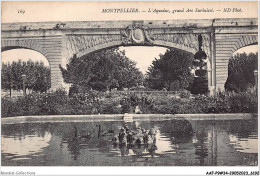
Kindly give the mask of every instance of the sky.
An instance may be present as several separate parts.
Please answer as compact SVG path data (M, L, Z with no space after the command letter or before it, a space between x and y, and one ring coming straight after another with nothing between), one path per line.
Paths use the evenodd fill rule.
M145 74L148 68L152 63L152 62L155 58L159 58L159 54L164 54L167 49L168 48L151 46L150 47L138 46L132 46L130 47L120 47L119 49L123 51L124 49L126 52L126 56L137 63L137 68L144 74ZM34 61L40 61L44 62L44 63L47 67L49 64L46 58L41 54L35 51L27 49L12 49L14 50L10 50L2 52L2 62L8 62L17 61L20 59L24 61L26 61L30 59ZM254 45L246 47L245 47L238 50L233 54L245 52L248 53L252 52L255 53L258 51L258 45Z
M137 67L144 75L148 69L148 68L152 63L152 62L155 58L159 58L160 53L161 54L163 54L166 52L167 48L163 47L147 47L134 46L130 47L122 47L118 48L121 50L125 50L126 52L126 56L137 63ZM137 54L138 53L140 54Z
M219 2L205 2L201 1L197 2L195 1L191 2L179 1L138 1L112 2L78 1L74 2L70 1L56 2L58 1L53 2L49 1L41 2L30 1L32 2L3 1L2 4L2 23L23 22L56 21L96 21L119 20L161 20L184 19L202 19L225 18L258 18L258 5L257 1L237 2L229 2L225 1ZM117 8L139 8L139 13L102 13L103 9L114 9ZM241 9L243 12L237 12L223 13L224 8L234 8ZM153 13L149 12L149 9L165 9L169 10L169 13ZM212 12L196 12L196 8L201 9L210 9L215 10ZM185 12L174 12L174 10L181 10L185 7ZM188 9L192 9L193 11L186 12ZM22 10L23 13L17 13Z

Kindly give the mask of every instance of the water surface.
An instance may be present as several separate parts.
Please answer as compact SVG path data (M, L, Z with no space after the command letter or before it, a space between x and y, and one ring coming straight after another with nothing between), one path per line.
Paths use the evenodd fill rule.
M152 128L156 129L156 143L147 145L130 144L126 145L114 144L111 141L113 133L101 134L109 130L117 135L121 126L126 123L118 121L106 122L86 122L54 123L38 123L10 124L2 125L1 147L2 157L2 166L233 166L237 165L250 166L256 166L258 159L258 151L257 120L236 120L214 121L206 120L204 121L170 120L164 121L139 121L132 123L127 123L131 130L136 130L139 126L148 130ZM79 139L78 136L84 136Z

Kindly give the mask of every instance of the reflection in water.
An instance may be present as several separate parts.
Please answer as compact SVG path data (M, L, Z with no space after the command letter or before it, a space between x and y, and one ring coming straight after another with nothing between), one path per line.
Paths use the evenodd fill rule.
M49 145L48 143L50 140L52 136L50 133L51 132L45 132L44 136L42 137L40 137L36 135L26 135L22 138L11 138L7 136L2 135L1 138L1 147L2 153L8 153L16 156L22 156L31 155L42 152L46 146L47 147ZM23 159L25 158L21 158L19 159Z
M117 145L114 145L114 149L117 149L117 147L120 151L121 152L117 152L117 150L114 151L119 154L116 156L127 157L133 157L133 161L134 161L138 158L145 158L149 157L154 158L152 157L157 157L161 154L159 153L160 152L156 153L156 150L158 150L158 146L157 148L156 144L126 144L121 144Z
M154 166L158 165L162 166L173 165L183 166L188 165L202 165L212 166L223 165L227 166L240 165L258 165L258 149L257 122L254 120L198 121L176 120L169 120L167 121L142 121L131 123L116 122L60 123L43 123L7 125L2 125L2 165L36 165L59 166L66 165L97 166L101 165L106 166L116 166L120 165L129 166L145 166L149 165ZM125 142L116 142L111 140L116 136L118 136L123 126L125 135L129 134L131 131L137 133L130 138L126 137ZM154 133L156 141L149 143L145 136L149 134L148 130L143 129L154 129ZM138 136L139 132L143 134L143 139ZM134 139L138 142L129 142Z
M157 143L157 148L156 146L152 146L152 150L155 149L156 149L158 153L162 154L167 153L174 153L174 146L171 141L166 135L162 135L159 130L158 130L156 134L156 138L158 142Z
M239 138L231 134L232 135L229 135L230 144L234 145L233 147L238 151L244 153L256 153L257 155L258 151L258 139L256 135L251 135L250 138Z
M206 165L204 164L204 160L208 155L208 149L206 144L207 140L207 136L208 137L206 132L204 131L198 131L196 134L196 141L198 141L194 144L195 148L195 154L199 156L198 158L200 162L200 165L202 166Z

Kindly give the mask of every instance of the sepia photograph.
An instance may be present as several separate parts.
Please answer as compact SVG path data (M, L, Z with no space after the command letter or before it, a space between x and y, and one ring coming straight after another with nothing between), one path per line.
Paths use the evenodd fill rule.
M236 175L259 175L258 156L258 1L200 1L63 1L1 1L1 175L82 175L97 174L101 175L112 174L118 169L120 175L128 174L168 174ZM60 172L53 172L57 166Z

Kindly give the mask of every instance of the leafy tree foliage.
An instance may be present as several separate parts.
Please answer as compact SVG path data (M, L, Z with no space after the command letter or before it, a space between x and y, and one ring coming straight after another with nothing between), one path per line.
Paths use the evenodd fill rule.
M35 91L46 92L51 86L50 68L46 67L45 67L43 62L34 62L30 60L26 62L22 62L20 59L19 61L10 63L2 63L1 75L1 79L2 89L6 90L10 90L10 97L11 95L11 90L22 90L23 88L23 82L22 75L26 75L25 84L25 88L28 89Z
M10 90L10 97L11 95L11 91L14 84L13 81L12 77L13 77L12 73L11 72L11 68L10 63L5 64L3 63L2 62L1 75L1 85L2 89L6 90Z
M100 90L116 88L120 89L125 88L129 88L137 85L142 84L143 78L142 74L136 67L136 63L127 58L124 51L121 51L117 48L112 48L103 50L78 58L74 54L74 56L66 66L66 69L60 66L65 83L71 83L77 89L86 90L91 88L96 90Z
M258 53L254 54L254 53L247 54L243 53L238 54L234 56L235 57L229 60L228 69L228 76L227 80L225 84L225 90L228 91L233 91L238 92L248 90L246 89L255 85L255 81L254 70L257 70L257 65Z
M192 57L190 54L177 50L176 50L170 49L172 50L167 50L165 54L159 56L160 58L153 61L151 66L148 69L146 81L147 86L152 89L155 89L160 90L164 88L165 88L170 91L170 88L171 84L175 81L179 81L179 85L181 89L183 89L187 88L192 81L193 80L193 76L191 75Z

